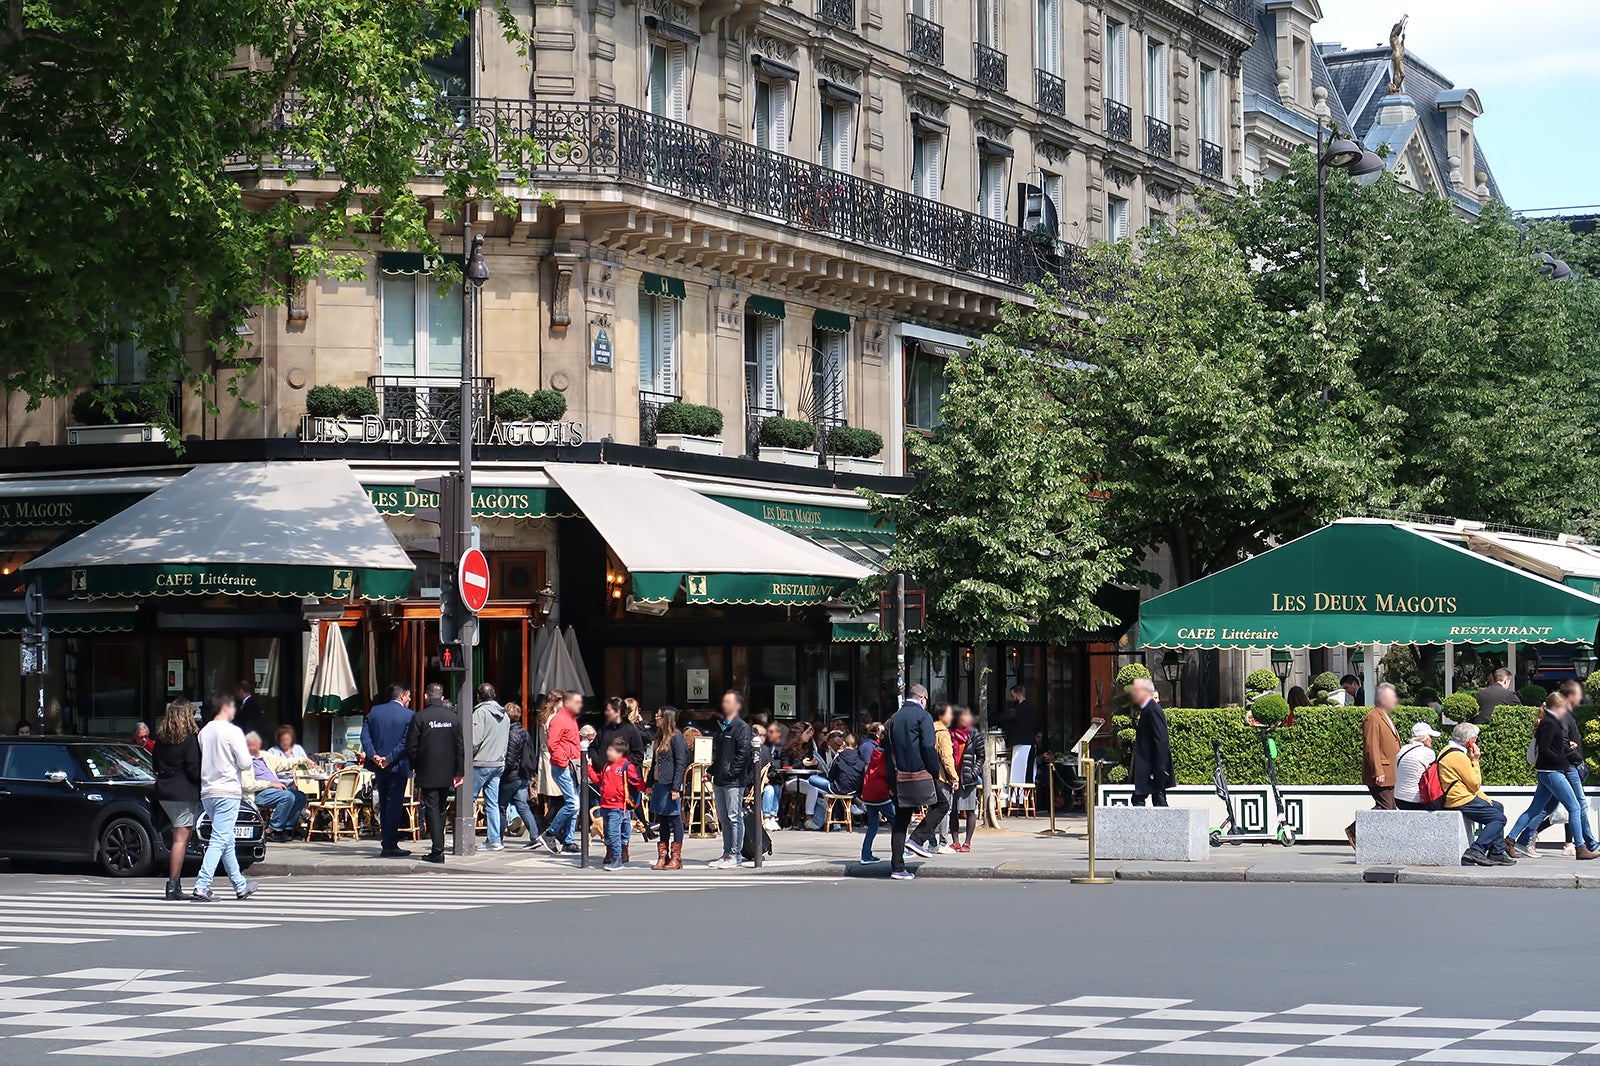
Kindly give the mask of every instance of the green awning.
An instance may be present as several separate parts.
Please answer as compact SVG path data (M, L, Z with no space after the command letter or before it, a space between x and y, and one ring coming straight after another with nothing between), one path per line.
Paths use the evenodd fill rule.
M137 609L97 609L79 604L65 604L47 603L44 615L44 624L52 636L63 636L134 631L137 620ZM21 601L0 602L0 636L15 636L21 634L26 626L26 618Z
M645 272L642 277L641 288L644 294L683 300L687 297L685 284L681 279L673 278L653 273Z
M877 623L848 621L832 623L832 642L837 643L874 643L889 640L892 634L884 630Z
M851 320L849 316L839 312L826 310L817 310L814 315L813 324L817 330L849 334L852 328Z
M69 480L63 482L57 490L11 496L4 494L10 486L0 486L0 534L36 529L87 529L133 505L155 490L128 492L83 492Z
M341 462L223 463L197 467L138 503L66 543L26 563L20 572L39 577L47 594L83 599L180 595L398 599L407 595L414 566L368 500L354 474Z
M464 265L464 261L459 253L452 255L431 255L419 252L384 251L379 254L378 263L381 273L392 275L413 275L429 273L447 261L452 261L459 265Z
M632 595L642 602L661 602L673 600L681 589L686 604L790 605L797 606L822 604L840 597L856 581L831 577L713 572L704 574L670 573L632 573Z
M872 531L892 535L895 527L892 523L882 521L869 510L823 505L802 504L713 494L710 499L774 526L793 531L833 530L842 531Z
M580 513L573 502L560 489L473 486L473 515L480 518L559 518L576 517ZM365 485L368 498L378 513L387 516L409 516L424 508L438 507L438 494L408 485Z
M1592 643L1600 622L1600 599L1478 554L1400 523L1348 518L1142 604L1139 645L1148 648L1285 648L1355 646L1382 643Z
M747 312L753 315L781 320L785 318L785 306L783 301L767 297L752 295L747 299Z

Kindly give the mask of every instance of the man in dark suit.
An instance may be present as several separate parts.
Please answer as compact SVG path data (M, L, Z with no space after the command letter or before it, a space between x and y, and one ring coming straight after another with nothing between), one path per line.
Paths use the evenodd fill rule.
M238 682L236 688L236 710L235 723L245 731L263 732L260 701L256 698L254 691L255 686L252 680L246 679Z
M399 847L398 838L400 822L404 815L404 790L411 773L406 745L413 717L410 689L401 683L389 687L389 701L372 707L363 722L361 742L368 766L375 770L374 790L379 806L381 838L381 857L396 858L409 856L410 852Z
M1489 725L1494 709L1501 706L1519 706L1522 702L1521 696L1512 689L1512 672L1504 666L1495 670L1492 676L1491 683L1475 693L1480 711L1474 721L1478 725Z
M1144 806L1147 796L1155 807L1167 807L1166 790L1176 784L1171 755L1167 723L1163 709L1157 699L1153 681L1147 678L1133 680L1130 690L1131 704L1137 715L1136 734L1133 756L1133 805Z
M1001 725L1005 733L1008 746L1013 749L1019 746L1038 744L1040 725L1036 709L1027 698L1025 688L1019 684L1009 690L1009 705L1002 717Z

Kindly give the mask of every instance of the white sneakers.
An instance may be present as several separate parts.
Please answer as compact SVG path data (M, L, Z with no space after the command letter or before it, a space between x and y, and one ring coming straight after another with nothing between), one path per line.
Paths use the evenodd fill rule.
M721 857L708 863L708 868L717 869L736 868L744 866L742 858Z

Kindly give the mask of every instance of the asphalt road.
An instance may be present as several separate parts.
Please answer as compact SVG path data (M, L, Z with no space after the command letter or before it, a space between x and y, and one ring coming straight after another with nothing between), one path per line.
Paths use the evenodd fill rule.
M1588 892L1360 885L1138 884L1075 886L1063 882L790 880L700 870L669 875L556 870L535 875L267 880L253 901L156 905L160 881L132 884L72 875L0 875L0 1061L358 1062L609 1063L847 1063L1050 1062L1201 1066L1470 1062L1499 1066L1600 1065L1600 1012L1586 1014L1591 961L1583 948L1596 903Z

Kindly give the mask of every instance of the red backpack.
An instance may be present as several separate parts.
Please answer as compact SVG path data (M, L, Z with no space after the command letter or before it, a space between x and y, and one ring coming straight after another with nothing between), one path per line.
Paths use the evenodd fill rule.
M879 744L875 748L866 769L860 795L864 803L881 803L890 800L887 761L883 746Z

